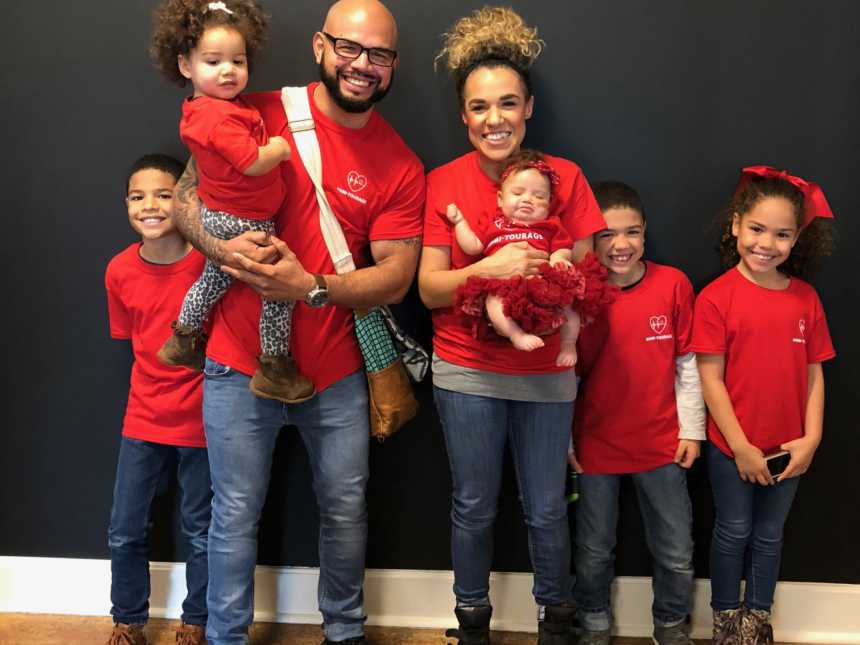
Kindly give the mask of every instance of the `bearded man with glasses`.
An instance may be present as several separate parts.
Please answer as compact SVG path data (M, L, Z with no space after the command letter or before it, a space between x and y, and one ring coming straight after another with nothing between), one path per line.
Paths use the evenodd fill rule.
M368 396L363 364L354 334L352 310L400 301L413 280L421 244L424 175L421 162L373 107L390 90L397 61L397 28L391 13L377 0L341 0L330 8L322 30L313 35L312 46L322 82L309 85L307 91L320 149L325 194L344 231L358 269L337 276L322 235L314 187L298 155L280 165L288 194L276 217L277 237L251 232L226 241L214 238L201 227L193 159L177 187L173 216L186 238L238 280L214 311L204 374L204 417L214 495L209 542L208 639L209 645L248 644L248 628L253 619L253 579L257 553L257 527L267 491L276 437L282 426L295 425L307 448L320 515L320 574L318 595L326 645L334 643L364 644L362 594L367 528L365 493L368 476ZM295 300L292 352L299 369L313 381L318 395L303 403L290 405L254 396L247 387L260 350L256 331L261 297L272 300ZM279 91L244 96L261 113L269 136L281 135L295 149Z

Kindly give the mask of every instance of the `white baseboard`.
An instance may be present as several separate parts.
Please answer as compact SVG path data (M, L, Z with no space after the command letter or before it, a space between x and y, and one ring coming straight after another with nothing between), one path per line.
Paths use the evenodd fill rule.
M0 612L88 615L108 615L109 608L110 561L52 558L0 557ZM777 642L860 644L860 585L782 582L778 584L772 622ZM371 625L441 628L454 625L451 571L368 570L365 587L365 605ZM256 620L289 623L321 623L316 606L317 568L259 567L256 572ZM493 573L491 581L491 595L494 608L493 629L534 632L536 609L531 595L532 575L521 573ZM625 636L651 636L651 590L649 578L618 577L612 594L616 633ZM152 563L151 568L152 587L151 610L152 616L178 618L185 591L183 563ZM709 581L701 579L696 582L692 620L694 638L710 637Z

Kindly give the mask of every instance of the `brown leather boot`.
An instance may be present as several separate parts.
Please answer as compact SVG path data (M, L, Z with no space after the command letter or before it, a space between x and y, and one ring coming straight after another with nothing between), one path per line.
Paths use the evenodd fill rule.
M109 639L106 645L147 645L147 641L143 631L143 624L131 624L115 623L113 630Z
M176 645L206 645L205 632L204 628L201 626L182 623L176 633Z
M162 363L172 366L184 366L199 371L203 371L207 338L202 332L187 325L183 325L174 320L171 325L173 332L158 352L157 356Z
M281 401L288 404L306 402L315 395L315 388L312 382L299 372L294 360L288 356L277 356L263 354L258 357L259 367L254 374L249 385L250 390L257 396Z

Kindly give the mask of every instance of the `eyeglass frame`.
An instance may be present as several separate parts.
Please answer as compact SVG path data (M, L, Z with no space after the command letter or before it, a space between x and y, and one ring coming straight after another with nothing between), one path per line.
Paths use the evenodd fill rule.
M394 66L399 53L395 50L379 47L365 47L360 43L344 38L335 37L325 31L319 32L328 39L331 44L335 54L347 60L356 60L361 57L363 53L367 52L369 62L375 66L390 68ZM360 49L359 53L353 57L343 55L337 51L337 46L338 42L342 42ZM375 62L370 58L375 52L383 52L387 55L390 54L394 56L389 64Z

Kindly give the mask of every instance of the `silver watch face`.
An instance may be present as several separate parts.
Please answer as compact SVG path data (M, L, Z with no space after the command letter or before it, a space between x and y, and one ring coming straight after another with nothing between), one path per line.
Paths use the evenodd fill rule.
M317 308L326 305L328 301L328 293L327 289L317 286L308 293L306 297L306 303L311 307Z

